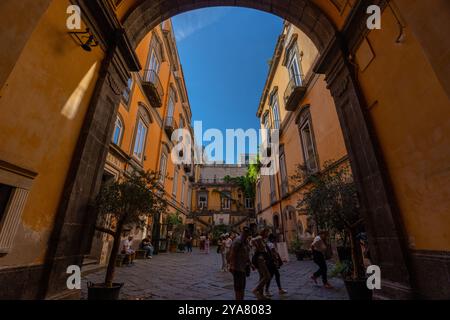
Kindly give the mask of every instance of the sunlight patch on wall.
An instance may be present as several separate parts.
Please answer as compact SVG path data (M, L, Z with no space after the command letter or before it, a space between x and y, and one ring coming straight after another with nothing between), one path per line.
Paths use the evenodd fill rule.
M62 109L61 114L70 120L72 120L76 115L83 98L92 81L94 77L97 64L97 62L95 62L80 82L77 87L71 95L67 101Z

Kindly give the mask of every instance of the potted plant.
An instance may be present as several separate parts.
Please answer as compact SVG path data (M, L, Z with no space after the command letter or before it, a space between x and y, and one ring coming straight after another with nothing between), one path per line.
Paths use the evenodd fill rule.
M308 250L303 249L304 243L300 240L301 239L297 237L296 239L291 242L291 250L296 256L297 260L301 261L308 256Z
M116 260L120 249L121 237L125 227L145 224L149 215L161 214L165 212L167 207L167 202L162 198L163 191L159 183L159 174L150 171L146 172L135 172L130 176L104 185L101 190L94 205L97 210L99 217L99 221L110 222L115 226L109 228L105 227L96 226L97 230L108 234L113 237L113 244L111 253L109 259L104 282L100 283L89 283L88 288L88 300L114 300L118 299L123 283L113 283L116 263ZM102 223L103 226L109 223Z
M178 246L182 241L182 237L184 232L184 228L183 224L182 219L179 212L175 212L177 213L172 213L168 215L167 219L168 229L170 226L170 234L169 251L172 252L176 252L178 248Z
M298 209L303 210L315 220L317 227L323 230L328 230L346 236L350 245L350 267L345 269L342 274L350 299L354 300L365 299L371 299L373 293L366 287L366 276L361 248L357 236L361 230L362 224L362 220L360 216L358 200L356 188L347 166L339 166L331 165L327 163L323 171L319 173L313 174L308 176L309 188L303 195L303 199L298 202Z

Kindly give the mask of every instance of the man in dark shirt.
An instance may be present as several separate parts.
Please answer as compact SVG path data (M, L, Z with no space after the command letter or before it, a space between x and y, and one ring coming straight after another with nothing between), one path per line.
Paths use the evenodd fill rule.
M234 240L231 246L230 253L230 271L233 275L234 284L234 288L236 300L243 300L245 291L246 282L246 278L250 271L250 266L251 264L249 256L250 250L248 245L247 240L250 235L250 230L248 227L244 227L241 235Z

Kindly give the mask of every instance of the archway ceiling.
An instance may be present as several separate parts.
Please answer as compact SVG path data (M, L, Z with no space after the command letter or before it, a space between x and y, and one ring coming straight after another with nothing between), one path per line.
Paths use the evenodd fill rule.
M355 0L346 1L336 0L124 0L117 12L118 17L124 26L129 37L135 47L143 37L159 23L178 14L192 10L208 7L221 6L233 6L251 8L274 14L293 23L307 34L321 51L328 45L335 35L335 30L341 28L348 13ZM336 3L347 3L343 11L337 8Z

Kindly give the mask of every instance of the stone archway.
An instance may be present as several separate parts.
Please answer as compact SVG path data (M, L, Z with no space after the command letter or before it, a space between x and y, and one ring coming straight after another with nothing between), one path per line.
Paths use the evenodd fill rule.
M276 15L291 22L308 34L320 52L323 52L328 45L333 41L336 33L336 28L328 17L310 0L284 1L260 1L256 0L250 1L220 0L192 1L181 1L163 0L161 1L144 1L133 10L126 18L123 24L126 32L133 46L136 47L140 40L157 25L163 21L178 14L197 9L216 6L224 6L245 7L255 9Z
M121 91L125 88L129 73L139 71L140 67L133 50L146 33L162 21L177 14L195 9L220 5L241 6L257 9L277 15L291 22L307 34L319 49L320 57L315 69L317 73L325 74L328 86L334 99L360 198L362 212L368 233L374 263L379 265L383 271L383 290L379 294L386 297L405 298L411 295L407 252L401 223L395 202L391 195L389 181L383 170L383 161L365 106L348 53L352 51L367 31L365 9L370 1L361 0L342 30L338 31L326 14L309 0L287 1L267 1L251 0L243 1L227 0L191 1L179 0L143 1L128 14L123 24L124 28L111 17L114 13L107 11L101 1L79 0L82 9L90 19L88 23L108 52L91 102L65 188L53 237L64 241L54 241L54 246L49 249L47 264L49 268L46 282L49 286L46 296L64 286L65 282L59 271L62 265L67 265L67 256L73 264L81 260L89 241L80 245L72 233L71 225L75 219L89 231L93 226L93 218L86 213L86 205L91 197L97 193L117 110ZM386 5L384 0L370 2Z

